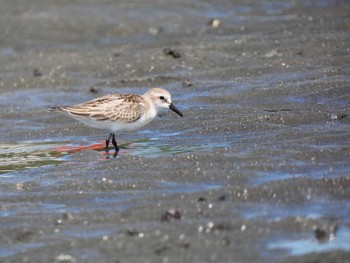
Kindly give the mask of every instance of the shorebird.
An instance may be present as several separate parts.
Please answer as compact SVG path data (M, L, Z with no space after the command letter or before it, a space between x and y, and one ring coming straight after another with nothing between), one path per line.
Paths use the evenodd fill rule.
M152 88L142 95L134 94L112 94L97 98L87 102L71 106L54 107L49 109L52 111L60 111L88 126L99 129L106 129L110 131L110 135L106 140L106 152L108 155L108 149L111 138L115 150L115 156L119 153L119 148L115 136L115 132L120 132L131 131L139 129L152 121L160 110L165 109L170 109L182 117L183 117L183 113L176 108L171 99L171 95L167 90L160 88Z

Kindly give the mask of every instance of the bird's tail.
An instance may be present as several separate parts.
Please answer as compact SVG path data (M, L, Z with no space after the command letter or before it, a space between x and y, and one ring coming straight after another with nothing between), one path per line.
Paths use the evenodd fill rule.
M58 106L59 107L53 107L49 108L50 113L51 112L58 111L62 110L62 107Z

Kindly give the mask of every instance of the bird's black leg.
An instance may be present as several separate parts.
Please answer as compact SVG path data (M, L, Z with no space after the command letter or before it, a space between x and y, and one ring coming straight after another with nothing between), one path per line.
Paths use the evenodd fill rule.
M106 157L108 160L109 156L109 151L108 147L109 145L109 141L110 141L112 137L112 133L110 133L108 139L106 141L106 150L105 148L106 153Z
M119 152L119 148L115 139L115 135L113 132L112 137L112 143L115 148L115 152L113 156L114 157L116 157L117 156Z
M110 139L111 139L113 135L111 132L109 136L107 140L106 138L106 152L108 150Z

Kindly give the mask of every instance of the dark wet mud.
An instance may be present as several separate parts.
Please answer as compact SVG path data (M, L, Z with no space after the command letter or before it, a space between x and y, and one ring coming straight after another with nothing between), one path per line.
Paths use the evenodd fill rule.
M304 262L350 262L350 113L349 109L350 59L350 4L346 1L147 1L38 1L1 1L0 6L0 170L0 262ZM83 102L110 93L142 93L153 86L161 86L172 93L174 103L184 114L184 119L171 112L165 112L142 130L117 135L120 151L116 158L106 158L103 144L109 132L90 129L65 116L47 111L49 107Z

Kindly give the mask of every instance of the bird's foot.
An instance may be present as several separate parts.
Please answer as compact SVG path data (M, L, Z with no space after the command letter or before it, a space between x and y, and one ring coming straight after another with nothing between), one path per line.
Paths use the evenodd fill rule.
M114 151L113 157L116 158L118 156L119 152L119 148L115 148L115 153Z

